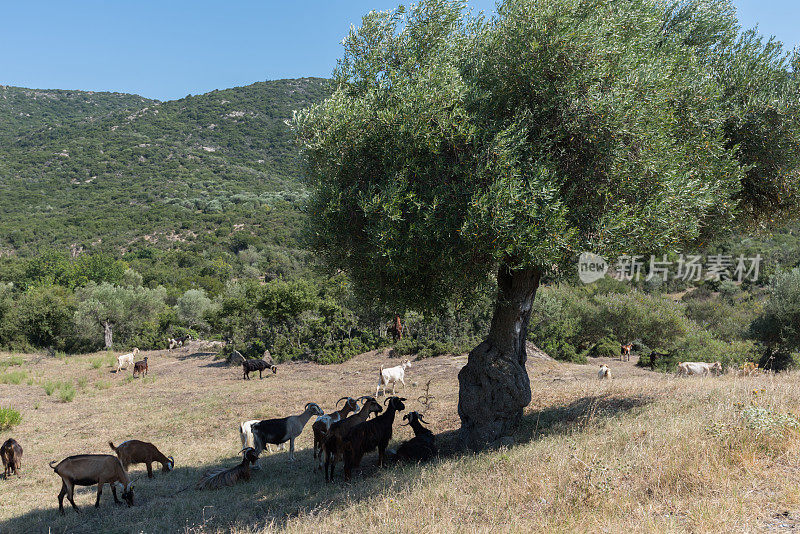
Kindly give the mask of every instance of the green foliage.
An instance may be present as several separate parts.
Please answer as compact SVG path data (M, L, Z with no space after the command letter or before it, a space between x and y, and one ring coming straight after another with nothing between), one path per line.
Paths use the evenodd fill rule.
M762 314L754 320L751 326L751 336L764 347L764 354L760 363L763 368L780 370L793 367L796 363L792 353L800 348L800 269L796 268L789 271L776 273L770 287L770 295Z
M670 3L666 16L662 4L649 2L505 0L492 21L472 20L463 12L463 2L432 1L390 12L372 12L344 39L345 53L333 75L337 89L329 99L299 115L294 122L303 140L307 172L312 186L316 245L333 264L350 272L364 295L417 307L439 302L480 284L496 265L549 267L586 248L602 254L672 251L729 226L737 213L781 211L796 192L792 182L799 164L793 155L755 175L747 170L754 155L725 124L741 111L732 101L748 99L750 92L731 71L743 72L750 63L774 83L762 86L763 95L787 97L797 85L778 46L770 46L768 57L758 56L758 43L747 45L726 2ZM784 146L797 147L797 117L783 98L779 120ZM756 200L741 186L756 179L762 191Z
M638 364L672 372L679 361L719 361L728 366L752 360L756 351L753 342L745 339L741 330L709 329L706 324L699 324L691 319L698 313L687 304L673 301L662 294L648 294L636 289L625 288L612 281L597 285L576 287L563 284L558 286L542 288L534 304L528 338L554 358L567 361L584 362L587 355L594 356L619 357L621 343L633 342L640 359ZM719 297L707 292L703 302Z
M0 368L6 368L12 366L20 366L24 364L24 359L20 356L10 356L10 357L0 362Z
M4 176L4 193L0 201L0 250L12 250L23 256L34 254L43 247L58 246L61 251L134 250L151 247L164 251L174 249L221 252L228 247L215 236L217 228L227 228L227 235L233 235L232 220L258 236L257 240L295 248L304 195L296 178L296 146L291 132L284 122L293 111L320 100L326 95L325 80L308 78L265 82L162 103L130 95L48 91L45 98L33 90L6 88L0 90L8 99L0 99L0 175ZM78 103L103 101L98 107Z
M104 330L106 323L112 328L115 343L123 345L138 344L143 349L158 346L158 338L163 338L163 332L158 332L158 316L165 309L166 291L163 287L152 289L142 287L121 287L104 282L100 284L90 283L77 291L78 305L73 317L80 336L91 346L100 348L104 339Z
M26 371L22 370L17 370L15 371L11 371L0 374L0 384L6 384L19 385L22 381L26 379L28 375Z
M0 430L7 430L21 423L22 418L20 412L10 407L0 407Z
M46 395L50 396L54 393L57 393L58 400L64 403L73 401L76 393L75 385L68 381L47 381L42 385Z
M592 356L599 357L618 357L620 353L620 342L613 338L606 336L599 341L592 349Z
M13 348L22 349L33 347L50 347L58 349L70 348L74 339L72 319L76 306L74 296L67 288L55 285L44 285L29 289L16 296L15 300L4 312L0 329L0 344Z
M70 402L75 399L76 393L76 389L74 385L70 383L64 384L58 390L58 397L60 402L65 403Z
M178 320L189 328L206 327L205 317L213 309L213 303L207 296L205 291L201 289L189 289L178 300L176 306Z

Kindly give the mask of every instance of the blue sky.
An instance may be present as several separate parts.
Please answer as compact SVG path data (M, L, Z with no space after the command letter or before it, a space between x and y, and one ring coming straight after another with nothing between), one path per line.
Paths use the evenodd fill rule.
M329 75L341 53L340 42L351 24L358 24L363 14L373 9L391 9L401 0L263 0L257 1L153 0L72 0L68 1L0 0L0 84L39 88L54 88L129 92L164 100L270 79ZM800 44L800 0L734 0L745 28L758 24L762 33L776 36L790 48ZM494 11L495 0L469 0L469 5L477 10Z

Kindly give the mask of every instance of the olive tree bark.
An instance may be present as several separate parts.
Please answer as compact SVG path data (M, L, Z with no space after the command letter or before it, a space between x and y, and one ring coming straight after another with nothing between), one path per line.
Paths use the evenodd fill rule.
M107 321L103 321L104 335L105 347L106 349L110 348L113 344L113 336L112 325Z
M514 270L503 264L497 274L498 294L488 338L470 352L467 363L458 374L460 386L458 412L462 422L461 433L462 443L469 448L478 449L506 443L520 422L523 410L531 401L530 381L525 366L527 357L525 344L532 305L540 281L541 271L533 268Z

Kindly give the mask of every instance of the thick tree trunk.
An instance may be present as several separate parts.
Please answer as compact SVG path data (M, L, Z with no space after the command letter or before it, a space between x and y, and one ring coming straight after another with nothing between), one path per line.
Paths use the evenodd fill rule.
M109 322L104 321L103 324L104 332L105 348L108 349L113 345L113 336L112 327Z
M498 294L491 326L487 339L470 352L467 363L459 373L460 386L458 411L462 422L461 437L464 445L472 449L478 449L510 442L510 436L519 424L523 409L531 400L530 384L525 365L527 357L525 344L532 305L539 282L541 272L537 269L512 270L503 264L497 273Z

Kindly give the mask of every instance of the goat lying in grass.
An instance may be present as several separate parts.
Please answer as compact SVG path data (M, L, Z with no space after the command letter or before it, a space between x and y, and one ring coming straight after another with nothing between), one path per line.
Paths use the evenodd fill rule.
M401 461L426 461L434 457L438 454L438 449L435 443L435 437L432 431L424 427L421 423L429 424L424 419L422 415L415 411L411 411L402 418L408 421L407 425L412 427L415 437L403 443L397 450L394 455L394 459Z
M208 471L201 478L196 485L196 489L217 489L228 486L232 486L239 482L245 481L249 481L251 475L250 466L258 460L258 455L252 447L246 447L240 452L244 454L241 463L231 468L220 468Z

